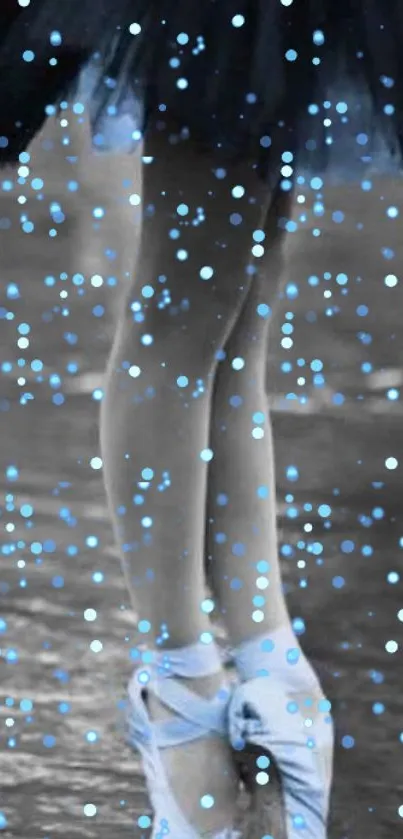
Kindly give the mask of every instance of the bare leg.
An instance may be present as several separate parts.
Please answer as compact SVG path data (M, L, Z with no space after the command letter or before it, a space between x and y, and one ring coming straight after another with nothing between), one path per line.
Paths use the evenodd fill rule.
M235 645L290 621L282 591L280 570L277 556L276 495L272 433L266 392L267 346L270 319L268 312L275 302L282 266L283 237L278 225L281 215L287 215L288 201L283 198L274 203L265 226L265 252L239 318L225 347L226 357L219 365L215 380L213 414L211 428L211 446L217 453L210 467L208 494L208 560L212 583L231 641Z
M143 169L143 225L135 277L122 311L108 370L101 425L101 437L106 484L119 548L138 619L149 632L144 636L151 649L157 642L171 648L192 644L212 628L202 606L204 594L205 511L212 387L218 351L222 348L238 316L250 284L252 234L264 218L266 190L248 164L216 173L220 162L194 152L189 142L175 148L157 136L150 136L144 154L153 158ZM197 829L210 832L231 824L236 782L227 745L213 738L163 752L164 764L181 810ZM221 675L192 681L191 688L208 697L216 693ZM159 719L169 713L150 695L150 712ZM203 811L199 804L202 795L214 792L215 808ZM246 191L242 199L233 196L232 189L241 183Z
M266 716L261 720L262 730L275 730L272 755L282 771L288 817L293 812L298 795L294 789L304 789L304 802L317 801L317 832L308 835L323 836L331 778L333 742L330 719L323 720L329 706L319 683L294 634L283 593L278 555L276 520L276 490L272 433L265 383L267 371L267 344L269 321L265 316L265 306L274 307L282 268L282 242L277 230L276 214L272 214L267 227L266 254L239 318L226 345L226 358L219 366L216 377L211 428L211 445L217 454L210 467L208 500L209 544L208 550L212 585L233 646L236 665L242 681L253 683L249 693L237 693L251 701L260 694L260 708ZM315 726L315 770L309 763L304 726ZM289 713L281 714L281 708L287 708L291 697L302 711L293 730ZM296 762L291 773L285 757L295 741L301 745L295 752ZM270 679L252 682L258 671L270 672ZM257 773L255 755L249 767L249 782ZM260 652L263 638L269 646L269 658ZM287 666L289 653L295 666ZM241 713L242 699L234 713Z

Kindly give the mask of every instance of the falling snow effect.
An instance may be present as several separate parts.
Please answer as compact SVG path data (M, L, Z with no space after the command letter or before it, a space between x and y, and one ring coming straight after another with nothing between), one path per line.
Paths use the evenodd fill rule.
M124 694L123 681L140 659L139 646L154 627L144 618L135 627L119 569L102 484L104 465L94 428L104 395L103 372L111 338L117 297L131 275L133 240L122 239L120 221L129 218L135 232L142 212L151 219L156 208L143 206L137 181L118 157L119 199L93 175L90 189L75 157L76 133L93 116L93 146L104 151L135 151L141 138L141 107L124 89L118 111L90 111L100 67L98 58L86 70L74 103L62 102L55 139L43 138L39 153L20 152L17 169L0 172L0 227L2 262L0 393L1 526L0 627L2 758L6 793L0 809L0 831L26 839L38 831L51 839L61 836L149 835L150 817L139 765L116 734ZM401 476L401 329L400 158L391 154L379 130L371 137L362 126L356 91L342 90L343 79L321 103L309 105L309 117L320 118L329 152L327 168L315 170L284 147L278 166L282 192L295 194L293 217L279 220L298 258L290 259L279 299L259 302L255 315L272 326L267 383L273 409L278 465L279 552L293 628L320 670L337 722L335 790L330 836L375 835L390 839L403 817L403 789L397 778L403 739L398 669L403 646ZM140 337L142 364L135 355L124 360L119 371L122 388L135 387L137 405L155 398L155 388L147 382L147 352L152 358L156 339L145 323L151 306L176 318L189 312L189 298L176 299L174 277L160 273L129 301L129 316ZM139 541L149 546L156 523L146 504L154 490L168 499L176 478L163 464L146 462L134 479L132 504L141 509ZM191 263L192 253L180 243L187 228L205 225L207 209L178 202L169 233L178 267ZM208 378L190 377L184 360L184 369L168 381L184 410L209 392ZM270 607L270 562L256 562L256 592L251 603L251 620L259 625ZM267 445L267 415L258 409L248 417L248 435L256 446ZM218 349L215 361L229 363L235 383L249 374L243 354L228 357ZM221 530L214 538L235 560L248 561L246 540L229 542ZM267 254L266 232L256 227L251 252L256 264ZM217 280L216 265L199 262L197 281L210 288ZM266 786L270 760L263 755L256 759L256 783ZM255 488L257 506L267 504L275 488L262 484ZM194 455L208 469L217 452L207 444ZM326 34L317 28L312 37L318 66ZM229 184L233 200L241 203L247 193L242 183ZM236 210L228 216L231 228L242 230L243 212ZM216 495L216 508L231 509L231 492ZM242 411L243 397L233 392L228 401L231 412ZM200 612L212 616L216 603L207 592ZM214 808L215 798L208 792L199 799L203 810ZM246 17L238 13L230 20L234 31L246 26ZM232 591L242 593L243 583L235 574L228 583ZM298 65L299 51L289 47L284 60ZM192 47L195 56L204 53L204 39L199 35ZM184 31L177 38L179 54L191 41ZM342 257L330 243L344 233ZM213 173L219 183L229 178L224 165ZM36 53L27 48L21 60L33 65ZM178 74L177 90L188 90L188 78ZM57 30L49 39L56 50L63 42ZM204 631L200 642L210 646L214 635ZM259 146L269 149L272 139L263 133ZM142 26L133 22L129 33L139 37ZM255 93L249 92L244 108L255 105ZM163 623L157 644L170 636ZM129 512L123 505L115 512L122 520ZM385 75L384 88L392 90L395 82ZM388 103L384 115L393 117L393 105ZM157 585L151 568L146 582Z

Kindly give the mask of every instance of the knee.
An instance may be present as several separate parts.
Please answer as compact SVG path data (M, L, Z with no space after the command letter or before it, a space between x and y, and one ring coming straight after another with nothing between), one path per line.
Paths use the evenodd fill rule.
M191 379L208 377L213 373L222 353L225 337L225 323L219 316L215 317L208 299L201 299L190 307L189 302L186 298L173 304L169 292L152 295L156 298L144 304L130 294L119 317L112 352L114 367L124 365L134 365L153 374L172 378L184 375Z
M134 324L120 321L108 364L107 379L111 385L115 382L114 390L138 393L148 391L175 390L185 396L192 392L196 395L200 395L210 388L217 359L217 354L212 343L206 337L204 341L195 334L186 334L177 325L158 322L158 329L148 324L141 330Z

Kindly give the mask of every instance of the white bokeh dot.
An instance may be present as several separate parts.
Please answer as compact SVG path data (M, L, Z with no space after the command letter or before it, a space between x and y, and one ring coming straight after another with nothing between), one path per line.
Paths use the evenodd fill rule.
M269 581L267 577L261 576L262 577L258 577L256 581L256 585L259 590L263 590L267 589L269 585Z
M211 809L214 805L214 798L211 794L206 794L201 797L200 802L202 808L207 809Z
M264 429L259 427L257 427L252 430L252 437L257 440L263 439L265 435Z

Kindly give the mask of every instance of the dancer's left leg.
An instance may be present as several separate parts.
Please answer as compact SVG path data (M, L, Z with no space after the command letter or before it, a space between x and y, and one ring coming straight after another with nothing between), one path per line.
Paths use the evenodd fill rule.
M257 755L267 752L274 758L281 775L289 839L297 837L302 826L308 839L325 839L332 770L333 735L329 704L311 665L305 656L293 631L283 592L278 554L276 522L276 490L272 433L266 390L268 320L265 307L275 305L282 264L282 243L277 231L275 214L272 228L267 230L266 253L240 316L226 345L226 359L220 363L216 376L210 443L215 455L209 472L209 558L213 588L227 628L235 662L242 684L235 693L230 712L230 735L234 747L247 743L257 748ZM257 760L252 774L263 776Z
M268 335L270 326L270 312L276 300L283 263L284 236L279 227L281 213L288 210L287 202L275 198L265 226L264 255L256 262L257 271L242 310L225 347L225 358L218 366L215 379L210 438L214 456L209 468L207 551L209 572L217 599L232 644L236 644L290 622L282 591L280 569L277 556L276 501L273 442L266 389Z

